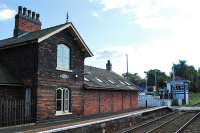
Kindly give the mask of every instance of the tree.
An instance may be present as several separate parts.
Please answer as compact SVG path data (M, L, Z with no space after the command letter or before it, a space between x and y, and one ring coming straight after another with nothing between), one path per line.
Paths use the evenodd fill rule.
M161 88L165 87L166 86L165 81L170 79L171 78L164 73L166 72L161 72L160 70L156 69L151 69L153 70L149 70L147 73L148 82L148 86L155 86L155 82L158 89Z
M200 87L200 68L198 71L193 67L195 66L190 65L192 66L187 65L186 61L184 60L179 60L179 63L178 64L174 64L173 66L174 68L175 76L178 76L186 80L189 80L190 82L190 90L193 91L199 91Z
M128 76L127 73L125 73L121 75L123 75L123 77L125 77L131 82L138 86L142 86L145 85L145 80L141 78L138 74L139 73L133 73L135 74L128 73Z

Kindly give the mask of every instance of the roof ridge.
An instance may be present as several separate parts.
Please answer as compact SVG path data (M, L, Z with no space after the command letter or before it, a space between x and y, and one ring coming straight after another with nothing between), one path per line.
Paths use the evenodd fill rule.
M89 65L85 65L83 66L94 68L103 70L107 70L102 68Z

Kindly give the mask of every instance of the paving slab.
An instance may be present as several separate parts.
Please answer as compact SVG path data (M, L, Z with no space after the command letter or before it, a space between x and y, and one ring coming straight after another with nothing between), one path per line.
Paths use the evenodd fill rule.
M168 108L175 110L188 111L200 111L200 107L192 107L178 106L173 106L172 108L172 106Z

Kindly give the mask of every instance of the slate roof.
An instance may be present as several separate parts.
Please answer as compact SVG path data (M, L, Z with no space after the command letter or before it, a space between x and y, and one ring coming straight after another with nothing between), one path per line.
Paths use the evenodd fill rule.
M126 80L121 76L112 71L110 71L103 69L90 66L85 66L84 84L84 88L86 89L90 89L107 90L125 90L138 91L138 87L135 85Z
M44 40L48 38L58 32L55 31L59 31L69 27L73 30L70 30L77 39L75 40L79 40L80 43L79 43L82 48L81 49L85 51L83 52L86 52L87 57L93 56L92 52L90 50L87 46L84 41L81 37L78 32L75 28L71 22L69 22L64 24L63 24L48 28L40 30L41 31L33 32L27 32L23 34L18 36L19 37L12 37L7 39L1 40L0 41L0 49L8 48L10 47L19 46L19 44L25 43L31 41L38 41L39 43L39 39L44 38L41 40Z
M19 37L12 37L7 39L1 40L0 41L0 48L10 46L17 45L17 44L29 41L35 40L52 32L60 28L66 24L62 24L60 25L59 25L49 28L41 30L37 32L28 32L18 36Z
M18 85L22 85L22 82L15 77L15 75L11 74L7 68L1 64L0 65L0 85L10 85L8 86L16 85L14 86Z

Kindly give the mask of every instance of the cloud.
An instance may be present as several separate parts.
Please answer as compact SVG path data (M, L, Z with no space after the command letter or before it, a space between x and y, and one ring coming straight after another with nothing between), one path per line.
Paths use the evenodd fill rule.
M139 25L144 28L164 28L166 29L175 27L182 22L185 21L192 19L197 19L199 22L200 16L199 17L198 13L200 10L198 6L200 2L199 0L189 0L191 1L185 0L97 0L93 0L92 3L96 3L102 6L102 10L106 12L110 11L114 11L124 13L128 15L128 16L132 16L132 20L134 23ZM192 18L195 16L197 18Z
M99 17L99 14L95 11L93 11L92 14L93 16L98 17Z
M117 58L122 56L124 54L121 53L117 50L106 49L102 49L102 50L97 51L95 55L95 58L98 60L104 59L103 60L105 59L106 56L107 59L112 58Z
M7 7L5 4L1 4L3 5L0 5L0 21L5 21L13 18L16 13L16 11Z
M190 43L191 41L187 39L185 40L158 40L157 42L153 41L148 43L147 47L146 43L140 44L132 44L126 45L122 44L117 46L111 45L98 51L94 54L95 56L87 59L86 64L98 67L105 68L105 65L108 59L110 59L113 66L113 70L119 74L126 72L126 59L125 55L127 52L129 59L129 72L134 73L138 73L142 76L144 76L144 71L146 71L152 69L159 69L169 75L173 63L178 63L179 60L187 60L188 65L193 65L197 68L200 64L198 61L200 56L199 48L198 44L194 42Z
M200 57L199 46L200 42L199 38L200 32L200 14L199 16L200 9L199 7L200 1L198 0L138 0L96 0L95 3L101 5L103 12L122 13L122 14L132 18L133 26L138 26L142 32L149 31L149 28L152 35L151 40L147 42L146 39L141 39L139 44L121 44L116 47L113 43L109 44L110 47L104 48L111 53L107 58L106 54L103 61L103 53L100 61L95 57L87 62L91 64L97 65L101 67L105 67L104 65L108 57L111 58L115 72L122 73L126 71L125 63L125 53L128 53L129 57L129 68L130 72L137 72L141 75L143 75L143 72L147 70L157 68L168 73L171 71L171 66L173 62L177 63L179 59L187 60L188 64L193 65L197 68L200 67L200 63L198 58ZM124 56L118 57L112 56L112 52L113 50L118 52L119 56L120 54L124 54ZM146 38L145 33L142 38Z

